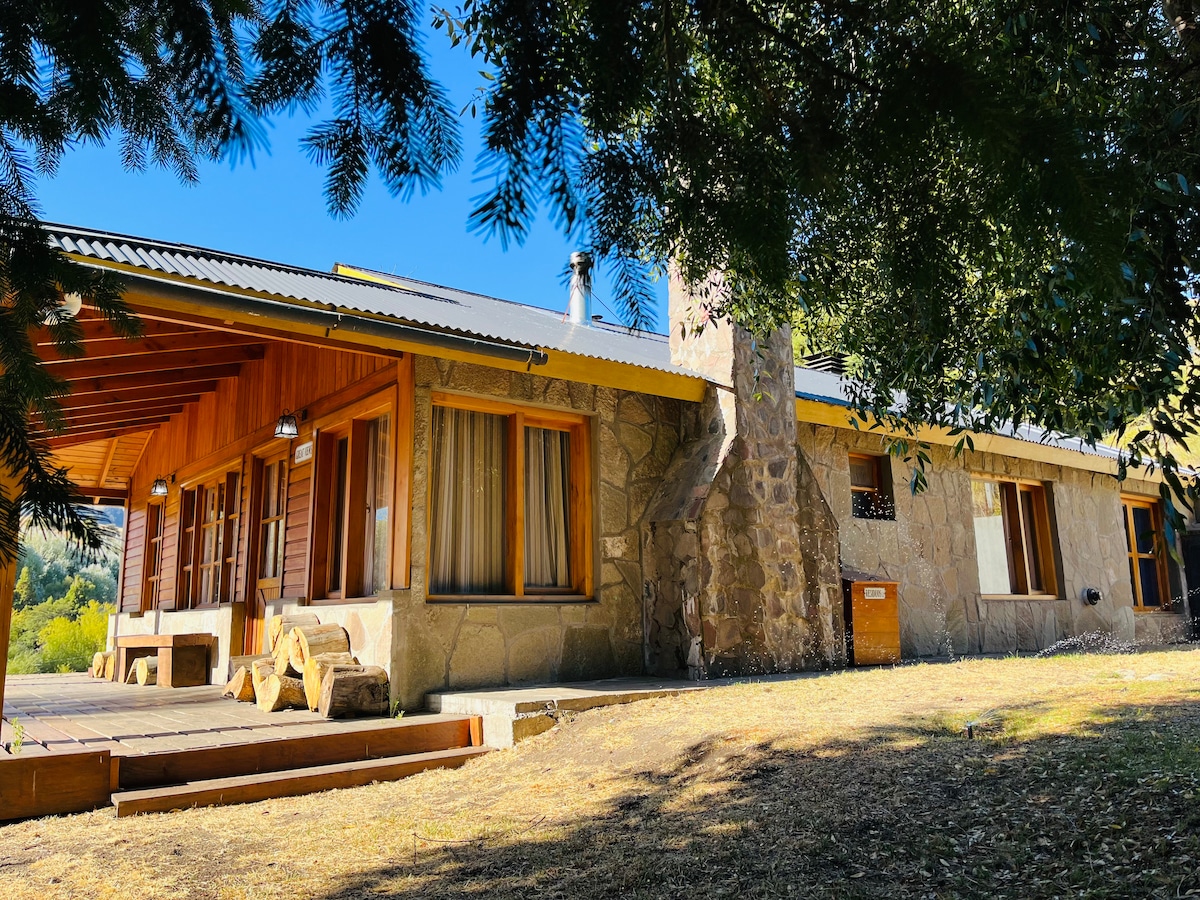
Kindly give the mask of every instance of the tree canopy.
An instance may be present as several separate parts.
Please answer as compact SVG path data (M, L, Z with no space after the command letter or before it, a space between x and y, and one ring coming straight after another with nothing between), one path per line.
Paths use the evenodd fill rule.
M1093 440L1144 422L1127 444L1130 461L1155 460L1179 490L1171 447L1200 428L1200 388L1191 377L1196 335L1197 184L1200 180L1200 1L948 0L691 0L467 0L434 16L442 34L469 47L487 71L479 92L486 148L479 164L488 186L470 217L479 230L515 240L544 212L613 269L631 325L645 321L649 276L673 266L696 286L723 272L709 305L758 332L794 320L808 340L849 353L858 408L902 429L911 420L988 432L1006 421ZM74 266L46 248L37 224L35 179L79 142L117 140L131 169L159 164L194 179L196 160L248 153L263 142L262 119L288 110L333 111L313 126L303 146L325 168L330 211L351 215L372 172L397 194L433 187L460 156L459 122L423 56L423 7L379 0L100 0L87 4L48 0L0 9L0 281L8 300L0 333L0 453L21 471L26 497L40 514L88 539L88 526L64 509L65 485L22 429L31 408L53 418L56 386L37 367L26 333L47 318L66 349L73 348L73 320L56 312L62 292L79 292L129 331L116 283Z

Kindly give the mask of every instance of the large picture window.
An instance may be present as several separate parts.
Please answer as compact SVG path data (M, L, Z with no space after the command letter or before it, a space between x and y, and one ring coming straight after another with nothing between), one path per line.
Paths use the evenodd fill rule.
M1164 524L1161 505L1156 501L1122 495L1127 550L1135 609L1154 609L1169 608L1170 602L1166 564L1166 546Z
M341 422L324 427L318 435L315 510L313 526L312 593L315 600L346 600L369 597L391 587L390 549L394 514L394 414L389 404L364 410Z
M577 414L550 412L438 394L433 410L429 499L429 594L435 597L463 595L535 599L591 595L590 556L591 528L588 418Z
M1045 489L1041 484L976 478L972 482L973 515L981 594L986 595L1055 595L1057 590Z

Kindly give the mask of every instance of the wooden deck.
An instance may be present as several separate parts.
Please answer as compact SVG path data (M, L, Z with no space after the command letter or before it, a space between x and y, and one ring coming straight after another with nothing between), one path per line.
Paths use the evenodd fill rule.
M477 717L423 713L393 719L328 720L308 711L261 712L253 705L220 697L221 686L162 689L117 684L73 674L11 677L4 701L1 743L11 742L22 728L23 742L19 755L0 750L0 820L94 808L113 802L120 814L220 802L238 802L384 780L439 765L457 765L484 751Z

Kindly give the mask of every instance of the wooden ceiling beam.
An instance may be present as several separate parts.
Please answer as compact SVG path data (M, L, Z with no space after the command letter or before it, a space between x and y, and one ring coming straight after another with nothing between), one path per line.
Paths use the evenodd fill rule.
M105 499L116 500L124 500L128 499L128 488L108 488L76 485L76 489L79 495L85 498L91 498L95 500Z
M188 369L116 375L69 381L69 385L73 396L88 393L102 393L173 384L181 385L238 376L241 364L233 364L205 366Z
M120 442L120 438L112 438L109 442L109 446L106 452L94 489L103 489L113 462L116 451Z
M76 357L62 356L55 347L39 346L37 351L40 358L45 362L51 363L118 358L150 354L191 351L261 344L261 339L243 335L224 334L216 331L196 330L191 332L133 339L119 338L91 341L82 345L85 355Z
M227 364L237 364L262 358L265 351L261 343L196 351L169 352L144 355L93 359L85 358L44 363L44 369L51 374L66 381L75 381L96 378L111 378L130 375L192 370L196 368Z
M59 399L59 405L64 411L69 410L99 407L104 407L110 404L143 403L158 400L171 400L183 404L197 402L202 395L216 390L217 381L186 383L181 385L171 384L124 391L72 394Z
M96 416L67 423L66 431L57 433L41 428L31 429L31 433L36 437L48 439L97 430L123 429L129 427L152 423L156 424L164 422L180 412L183 408L149 410L145 415L125 416Z
M140 432L151 431L157 425L168 421L170 417L162 417L137 425L120 428L111 428L103 427L95 431L82 431L51 437L46 440L51 450L88 443Z
M81 341L86 344L93 341L130 340L116 332L112 325L102 318L85 318L81 312L78 322ZM196 333L196 326L142 320L141 338ZM53 347L55 342L50 330L44 326L31 331L31 339L36 347Z
M148 415L156 415L167 414L165 410L171 410L170 415L180 412L185 408L183 404L175 400L167 398L159 401L152 401L139 404L113 404L108 406L65 411L64 420L68 427L78 422L96 419L144 418ZM45 430L41 418L33 418L30 423L35 429Z

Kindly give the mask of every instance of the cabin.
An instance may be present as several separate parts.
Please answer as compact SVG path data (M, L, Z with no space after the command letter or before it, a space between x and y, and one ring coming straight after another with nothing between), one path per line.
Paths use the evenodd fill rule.
M46 437L83 496L127 507L118 612L110 622L110 642L131 635L212 635L210 680L228 678L231 658L263 651L269 617L311 607L345 628L360 661L386 668L394 702L418 709L432 691L645 674L696 678L835 667L855 660L853 635L874 629L850 600L875 584L894 601L882 631L895 628L898 657L1035 651L1090 632L1153 643L1183 639L1190 625L1188 567L1175 565L1167 547L1188 542L1165 527L1157 482L1146 474L1117 482L1115 452L1054 441L1027 429L975 439L975 451L954 456L949 435L925 429L934 450L928 491L912 495L904 462L886 455L880 434L853 427L838 374L794 366L786 330L762 340L720 323L696 332L697 302L672 283L668 338L342 264L323 273L212 250L53 225L48 240L79 263L119 273L144 330L139 339L121 339L84 303L84 357L63 359L44 341L38 346L48 369L67 381L66 430Z

